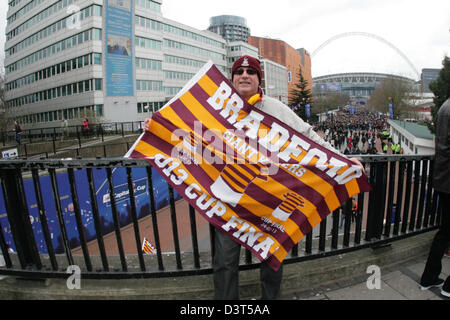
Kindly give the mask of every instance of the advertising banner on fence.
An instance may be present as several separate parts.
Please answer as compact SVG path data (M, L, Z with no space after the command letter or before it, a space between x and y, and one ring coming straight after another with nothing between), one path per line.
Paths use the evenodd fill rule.
M244 101L225 77L212 63L208 62L178 94L153 116L148 130L142 134L126 155L133 158L145 158L199 213L219 230L250 250L261 261L266 261L276 271L290 249L324 218L344 202L358 193L368 191L370 187L361 167L347 159L319 145L292 128Z
M70 248L74 249L80 246L79 230L77 226L69 178L67 172L60 172L56 176L61 212L66 230ZM93 216L93 206L88 187L89 183L85 168L74 172L75 186L79 203L83 232L87 242L97 239ZM114 225L111 206L110 192L107 181L107 174L105 169L97 169L93 171L93 176L97 208L99 215L101 234L105 235L114 231ZM64 252L58 215L55 205L54 194L50 176L44 175L39 178L39 182L42 192L43 204L53 248L58 255ZM130 212L131 208L126 169L117 167L112 174L116 207L118 213L120 226L124 227L132 223ZM29 216L37 247L39 253L48 253L36 198L36 193L32 179L24 179L24 188ZM132 168L134 195L138 219L145 217L151 213L148 180L146 168ZM152 184L156 210L163 208L169 204L169 191L166 181L152 168ZM4 236L6 244L14 251L16 250L7 215L6 206L2 190L0 187L0 226ZM177 200L181 198L176 191L173 197Z

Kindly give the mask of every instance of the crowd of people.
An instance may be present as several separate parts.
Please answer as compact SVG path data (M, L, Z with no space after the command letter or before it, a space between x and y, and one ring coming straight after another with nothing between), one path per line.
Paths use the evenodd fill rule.
M317 126L318 130L322 132L325 140L330 142L334 147L346 155L365 154L375 154L383 152L383 143L387 143L392 144L392 140L382 134L386 129L386 120L378 115L373 113L361 111L353 115L341 110L338 114L328 117L326 121L320 122Z

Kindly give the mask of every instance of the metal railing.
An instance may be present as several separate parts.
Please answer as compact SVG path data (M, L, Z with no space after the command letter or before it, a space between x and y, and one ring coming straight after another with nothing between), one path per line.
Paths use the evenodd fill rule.
M96 123L89 124L89 130L84 131L81 124L68 126L67 130L68 138L65 139L78 140L80 147L82 141L93 137L100 138L104 141L104 135L120 135L124 136L128 133L140 133L143 126L143 121L135 121L133 122ZM30 144L40 142L61 140L64 132L63 127L59 127L35 128L24 129L21 134L21 144ZM8 131L0 131L0 139L2 146L13 145L17 144L14 130L10 130Z
M0 243L5 265L0 267L0 274L42 278L67 277L66 269L72 265L79 265L83 278L134 278L176 276L212 273L211 259L214 253L214 229L166 183L161 181L145 160L112 158L106 159L54 160L29 161L25 160L0 160L1 193L0 198ZM357 195L358 209L352 213L352 199L329 215L294 247L284 261L285 264L294 263L369 247L379 247L400 239L436 229L440 219L438 195L433 189L432 183L434 156L360 156L373 190ZM260 262L247 250L242 250L240 269L255 269ZM155 253L145 254L141 248L144 236L155 246ZM59 227L59 235L54 235ZM165 192L165 198L160 195Z

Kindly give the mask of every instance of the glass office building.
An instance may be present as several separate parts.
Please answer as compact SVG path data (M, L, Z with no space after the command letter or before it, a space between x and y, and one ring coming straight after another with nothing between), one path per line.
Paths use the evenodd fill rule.
M206 31L202 31L165 18L161 12L162 0L9 0L7 19L5 54L5 93L9 114L17 119L26 128L51 127L58 126L63 116L72 124L77 124L85 117L98 117L104 122L118 122L143 120L170 100L201 67L204 63L211 59L222 72L227 73L226 41L219 35Z

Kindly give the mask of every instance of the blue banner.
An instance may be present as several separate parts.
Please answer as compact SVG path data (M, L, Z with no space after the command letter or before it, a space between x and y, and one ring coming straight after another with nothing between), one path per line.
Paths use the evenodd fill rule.
M133 63L133 12L132 7L134 3L130 0L106 0L105 21L105 42L106 46L105 55L106 79L106 92L107 96L134 96Z
M60 203L70 246L72 249L80 246L80 242L68 176L68 173L59 173L56 177ZM102 234L104 235L114 231L114 227L107 178L105 169L93 169L93 174L96 197ZM75 181L84 233L87 241L95 240L96 236L94 224L86 169L74 171ZM52 243L55 253L64 253L64 248L62 242L61 233L53 195L51 181L49 176L41 176L40 181L44 207ZM117 210L121 228L131 223L131 209L126 172L126 168L118 168L113 172L114 192ZM30 219L38 250L41 253L48 253L42 228L33 182L30 178L24 181L24 186ZM132 168L133 191L135 196L136 210L139 219L151 214L146 168ZM169 198L168 183L152 168L152 179L156 210L163 208L169 204ZM12 250L16 250L7 216L3 194L0 187L0 224L7 244ZM175 200L181 199L180 195L174 191Z
M306 114L307 118L310 118L310 104L306 104L305 109Z
M393 117L393 104L391 103L389 103L389 118L392 119L393 119L394 115Z

